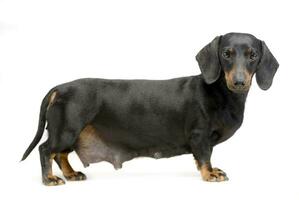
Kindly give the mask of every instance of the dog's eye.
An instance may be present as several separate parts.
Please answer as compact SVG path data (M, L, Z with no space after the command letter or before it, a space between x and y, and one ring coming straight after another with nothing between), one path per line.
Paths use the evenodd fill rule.
M256 53L252 51L250 53L249 59L250 57L251 62L252 61L256 60L257 56L257 53Z
M229 50L225 50L222 52L222 56L227 59L231 57L231 52Z

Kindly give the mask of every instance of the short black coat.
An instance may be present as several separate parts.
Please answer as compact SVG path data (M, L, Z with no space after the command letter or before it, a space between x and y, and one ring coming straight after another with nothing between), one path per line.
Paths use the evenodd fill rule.
M164 80L113 80L90 78L77 80L57 86L50 90L42 102L38 131L33 141L24 154L23 161L41 139L46 122L49 135L48 140L40 146L40 151L43 175L43 181L47 183L54 183L45 174L51 170L50 163L51 155L66 152L76 151L84 165L104 160L113 164L115 168L120 168L125 161L142 156L161 158L169 157L189 153L193 154L206 180L224 181L226 174L213 172L210 162L213 147L231 137L242 124L245 103L253 74L256 73L258 85L263 89L267 89L271 86L274 75L278 67L278 63L267 47L265 43L248 34L230 33L215 39L200 51L196 57L203 74L201 75Z

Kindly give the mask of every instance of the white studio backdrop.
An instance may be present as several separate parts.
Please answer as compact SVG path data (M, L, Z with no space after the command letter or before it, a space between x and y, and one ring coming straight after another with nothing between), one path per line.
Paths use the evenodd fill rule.
M6 199L20 198L63 199L80 199L84 198L97 199L228 199L298 199L299 159L297 154L299 150L298 123L298 83L299 79L298 54L298 23L299 15L297 1L230 1L180 1L170 0L164 1L118 0L101 1L81 0L26 0L0 0L0 149L2 161L0 167L2 173L1 196ZM111 165L106 163L98 163L84 169L77 156L73 153L70 160L75 169L83 171L89 179L84 182L67 182L65 186L47 187L42 185L38 150L37 147L23 163L19 162L23 153L33 138L36 131L41 100L50 88L61 83L84 77L93 77L127 79L165 79L199 74L200 70L195 60L196 53L216 36L229 32L248 32L265 41L281 65L269 91L261 91L254 81L247 100L245 116L243 125L231 139L215 147L212 159L213 166L223 169L231 180L223 183L211 183L203 182L195 166L193 157L189 155L157 160L146 158L141 158L125 163L121 170L115 171ZM61 177L61 172L55 166L54 173ZM48 136L45 132L43 140Z

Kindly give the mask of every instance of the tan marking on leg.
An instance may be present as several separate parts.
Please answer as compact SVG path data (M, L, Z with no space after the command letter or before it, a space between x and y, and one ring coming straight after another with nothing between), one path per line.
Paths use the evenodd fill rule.
M204 180L209 180L211 177L210 176L212 169L210 165L205 164L201 166L200 171L202 176Z
M52 166L53 160L56 155L56 154L53 153L50 155L49 164L50 165L47 173L47 177L46 180L43 181L45 185L50 186L60 185L65 184L64 180L54 175L53 176Z
M68 153L60 153L60 166L63 173L63 174L67 180L71 181L75 181L86 180L86 175L81 172L74 171L70 164L68 160Z
M50 166L47 174L48 178L54 178L52 168L53 160L56 155L57 154L51 154L50 157L49 164Z
M228 179L225 173L221 170L217 168L212 168L211 164L210 163L202 164L202 165L196 160L197 167L198 169L201 173L201 175L204 181L215 182L219 182L228 180Z
M68 161L68 153L61 153L60 156L60 161L61 169L63 173L63 175L69 177L67 176L71 176L75 174L75 172Z

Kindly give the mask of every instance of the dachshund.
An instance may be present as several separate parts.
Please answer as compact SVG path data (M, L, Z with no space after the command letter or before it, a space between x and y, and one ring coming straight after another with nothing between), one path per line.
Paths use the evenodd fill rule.
M210 160L212 152L214 146L230 138L242 124L246 98L251 85L252 78L255 73L257 84L261 89L266 90L271 86L273 78L278 68L279 64L264 42L250 34L240 33L229 33L215 38L195 56L202 74L193 76L177 78L166 80L115 80L92 78L81 79L59 85L51 89L43 99L40 110L38 129L35 137L23 156L23 161L39 142L46 126L48 133L48 138L39 148L42 173L42 180L45 185L60 185L65 183L63 179L52 174L52 161L55 160L62 171L65 178L70 181L85 180L86 176L81 172L74 171L68 160L68 153L75 151L85 167L92 163L103 161L110 162L117 169L121 168L123 163L137 157L167 158L179 155L192 153L204 181L218 182L228 180L226 173L219 169L212 167Z

